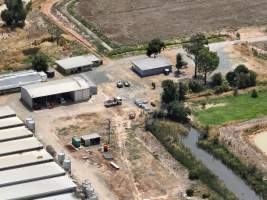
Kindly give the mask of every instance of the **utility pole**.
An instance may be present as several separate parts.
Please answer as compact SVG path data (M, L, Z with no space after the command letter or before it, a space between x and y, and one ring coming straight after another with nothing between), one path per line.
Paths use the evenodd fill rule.
M111 140L111 119L108 119L108 143L110 146Z

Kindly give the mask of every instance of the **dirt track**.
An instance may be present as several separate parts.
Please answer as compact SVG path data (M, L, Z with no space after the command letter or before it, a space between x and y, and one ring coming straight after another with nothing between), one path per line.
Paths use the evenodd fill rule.
M82 2L77 6L76 11L84 16L91 22L98 26L102 30L113 40L122 43L133 43L146 41L156 37L172 37L195 33L196 32L206 32L219 30L227 28L235 28L242 26L254 26L267 23L267 5L266 0L256 0L252 1L248 0L178 0L155 0L147 1L137 0L133 1L129 0L79 0Z

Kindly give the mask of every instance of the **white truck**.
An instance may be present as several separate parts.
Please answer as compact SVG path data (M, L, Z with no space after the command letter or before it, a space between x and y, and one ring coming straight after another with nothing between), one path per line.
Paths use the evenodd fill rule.
M115 97L113 98L108 100L104 102L104 106L107 107L111 107L115 106L120 105L122 104L122 100L121 97Z

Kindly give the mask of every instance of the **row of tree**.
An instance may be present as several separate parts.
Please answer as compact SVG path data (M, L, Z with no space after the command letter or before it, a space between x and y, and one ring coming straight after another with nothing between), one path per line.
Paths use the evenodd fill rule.
M183 48L185 49L187 53L191 55L193 60L194 60L195 66L195 70L194 77L196 78L199 72L203 75L205 86L207 83L207 75L212 72L218 67L219 63L219 58L216 52L211 52L208 46L208 40L204 34L200 33L199 34L193 35L188 42L183 44ZM152 56L156 56L161 53L161 52L166 47L164 43L164 42L159 39L154 39L148 44L147 51L147 56L151 57ZM176 64L177 72L179 73L182 68L187 64L183 59L181 54L177 54L176 59Z

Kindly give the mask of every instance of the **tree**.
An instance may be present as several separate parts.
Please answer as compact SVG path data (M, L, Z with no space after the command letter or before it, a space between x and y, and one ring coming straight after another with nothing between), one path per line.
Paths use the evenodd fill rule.
M180 102L185 100L187 98L185 96L188 90L188 86L184 83L183 82L179 82L178 97L178 99Z
M199 80L190 80L188 84L190 90L194 93L196 93L201 92L204 88L202 82L201 84Z
M200 33L199 33L195 35L194 35L190 38L189 42L184 44L183 47L186 51L188 53L194 56L194 61L195 59L199 53L201 49L202 49L208 44L208 40L204 34ZM195 79L197 76L197 71L198 66L196 64L195 66Z
M218 67L219 63L219 58L217 54L218 53L212 52L207 48L202 48L196 57L195 61L197 66L198 66L198 71L202 73L203 73L204 77L204 83L206 86L207 80L207 74L213 71Z
M228 82L230 85L238 88L241 89L249 87L254 86L256 85L256 81L257 75L254 71L250 70L244 65L240 65L236 67L234 71L230 72L229 71L226 75L226 78Z
M230 73L229 71L226 75L226 79L231 86L234 86L235 84L235 72L230 71Z
M162 82L163 93L162 96L162 101L166 104L168 104L173 101L177 100L178 96L177 85L173 82L175 81L170 80L166 80Z
M43 54L37 54L33 57L32 64L32 68L37 71L42 71L46 72L48 69L48 58Z
M164 42L159 39L154 39L150 41L147 48L147 56L151 57L151 55L155 55L160 54L162 50L166 47L164 43Z
M215 86L213 87L218 86L222 85L223 81L223 78L221 73L215 73L212 77L212 86Z
M177 72L180 73L180 68L181 70L183 66L187 65L187 64L183 59L181 54L179 52L176 56L176 64Z
M188 116L191 114L191 110L187 107L184 106L184 104L176 101L173 102L169 104L167 109L168 115L169 118L174 121L184 123L188 122L189 120Z
M2 12L1 15L2 20L6 23L7 26L17 27L19 26L23 26L25 22L26 17L28 13L31 9L31 2L26 5L26 7L24 7L22 0L5 0L5 2L7 9Z

